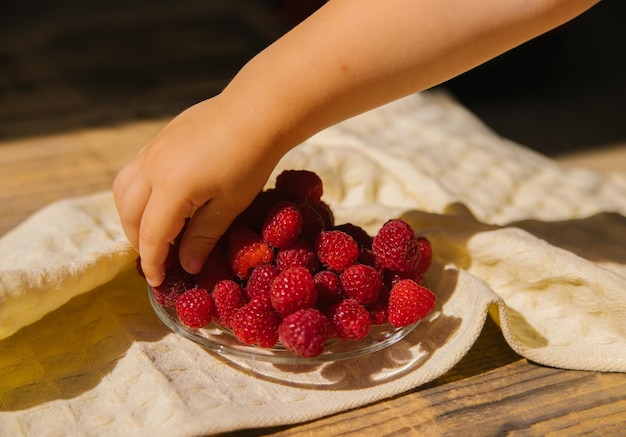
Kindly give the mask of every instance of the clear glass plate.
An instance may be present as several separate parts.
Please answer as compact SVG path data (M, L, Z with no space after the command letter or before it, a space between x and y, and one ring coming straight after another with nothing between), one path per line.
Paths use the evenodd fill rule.
M200 329L192 329L185 326L178 320L175 309L162 306L155 300L153 290L148 286L148 295L150 303L157 317L169 328L174 332L210 350L220 354L247 359L282 364L308 364L343 360L373 353L391 346L406 337L419 323L402 328L396 328L388 324L373 326L368 336L362 340L354 341L329 340L325 347L324 352L316 357L308 358L299 357L280 345L270 348L264 348L240 343L229 330L212 323L207 327Z

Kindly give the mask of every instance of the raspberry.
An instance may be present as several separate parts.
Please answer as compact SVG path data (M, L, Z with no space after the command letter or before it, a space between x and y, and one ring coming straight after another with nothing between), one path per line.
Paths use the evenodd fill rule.
M222 244L217 244L208 257L203 268L196 276L196 282L199 288L204 288L207 290L212 290L218 282L224 279L235 279L235 276L230 268L226 253L226 249Z
M364 229L357 225L350 223L346 223L339 225L335 226L334 229L341 231L349 235L356 241L358 245L361 250L366 249L371 249L373 240L373 237L368 234Z
M372 248L377 258L377 260L382 266L393 270L405 272L415 269L419 260L419 253L414 231L408 223L398 219L394 219L385 223L374 238Z
M410 280L405 279L398 282L391 288L390 292L388 310L389 316L389 322L396 327L402 327L410 325L418 321L426 316L434 309L436 301L436 296L428 289Z
M380 290L378 299L374 302L365 306L370 314L371 320L373 325L380 325L384 324L388 322L388 313L389 293L389 289L383 285Z
M217 283L213 289L211 294L214 302L213 315L215 318L216 322L225 327L230 327L230 320L235 311L246 303L246 297L243 289L241 285L231 280L226 279Z
M306 268L300 267L291 267L281 272L272 283L270 292L271 299L271 303L274 309L284 315L291 313L303 308L313 307L317 299L317 293L314 280L312 275Z
M428 271L431 265L432 261L432 246L430 242L426 237L421 236L417 238L417 244L420 255L419 261L417 266L418 272L424 273Z
M297 355L306 358L318 356L323 352L325 343L328 338L329 326L329 321L319 310L312 308L305 308L297 311L289 315L285 316L279 325L278 330L279 340L282 345Z
M395 284L401 280L408 279L420 284L422 283L422 274L417 270L413 270L406 272L401 272L385 269L383 278L384 282L387 287L392 288Z
M359 249L355 240L347 234L341 231L321 231L315 241L315 248L321 262L329 269L338 272L355 263L359 255Z
M324 270L317 273L314 277L318 297L316 306L321 309L324 309L341 301L344 297L340 282L339 275L329 270Z
M382 281L377 270L369 266L357 264L355 264L346 268L340 275L340 281L344 294L348 297L353 298L362 304L372 303L378 299L380 289L382 285Z
M167 268L165 278L162 284L153 288L155 300L160 304L167 307L175 307L177 298L186 291L195 287L195 280L194 276L188 273L178 264L174 264Z
M284 194L287 199L296 203L309 204L317 204L321 199L323 192L323 183L319 176L313 172L305 170L286 170L277 176L275 186L276 190Z
M231 318L231 328L236 338L242 343L267 348L272 347L278 342L278 326L281 320L281 316L268 305L257 299L253 299L235 312Z
M181 323L188 327L195 329L205 327L211 322L213 305L213 301L207 290L200 288L194 288L186 291L178 297L175 307L177 316Z
M280 202L270 211L262 228L262 234L263 240L271 246L277 248L282 248L294 242L299 237L303 224L303 219L297 206L290 202Z
M274 264L264 264L255 268L251 273L246 284L245 289L247 296L251 299L262 299L270 302L270 291L272 282L278 275L280 271Z
M246 226L255 229L260 229L266 220L267 216L274 206L285 199L284 195L274 189L270 189L259 192L248 207L236 217L233 223L236 226Z
M278 250L276 254L275 263L276 267L281 270L297 266L304 267L313 273L319 270L320 266L320 263L313 246L304 240L297 240L296 242L284 248Z
M313 243L318 233L325 229L326 223L315 207L307 204L298 204L302 218L303 224L301 234L301 238Z
M259 265L272 262L274 258L274 253L271 247L267 243L262 240L261 236L250 228L241 226L235 227L230 231L228 239L228 257L231 269L236 276L241 279L247 279L253 268Z
M192 328L204 327L213 321L230 330L241 343L272 348L278 341L295 355L305 358L322 354L327 339L360 340L368 335L372 325L389 324L397 328L411 325L431 312L436 304L436 296L422 285L422 276L432 265L432 249L430 241L424 237L417 237L409 224L401 219L388 220L373 238L365 229L352 223L337 224L331 207L321 199L323 188L321 178L313 172L302 170L289 170L279 174L274 188L260 192L222 236L197 275L190 275L180 267L178 251L185 228L172 242L165 266L166 278L162 285L153 289L155 298L161 305L175 307L181 323ZM139 258L136 270L143 275Z
M326 229L330 229L334 227L335 223L334 215L330 206L323 201L321 201L314 205L313 206L314 208L322 218L324 222Z
M371 322L370 315L366 308L355 300L348 298L330 308L327 314L332 323L332 327L334 335L343 340L360 340L367 336L371 328Z
M378 263L375 256L374 252L370 249L362 249L356 262L359 264L367 265L374 268L379 271L383 269Z

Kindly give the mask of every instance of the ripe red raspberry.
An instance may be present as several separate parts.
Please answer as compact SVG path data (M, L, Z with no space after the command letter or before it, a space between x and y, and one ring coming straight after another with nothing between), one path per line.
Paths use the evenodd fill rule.
M278 326L281 320L281 316L268 305L257 299L253 299L235 312L231 318L231 329L236 338L242 343L267 348L272 347L278 342Z
M402 272L385 269L384 274L383 280L386 286L392 288L394 284L402 280L409 279L419 284L422 284L422 275L417 269L406 272Z
M341 231L349 235L356 241L359 246L360 250L367 249L371 249L373 240L373 237L368 234L363 228L357 225L350 223L346 223L335 226L334 229Z
M339 275L329 270L322 270L315 275L314 279L318 296L316 306L323 310L341 301L345 297L342 290L340 282Z
M289 314L303 308L313 307L317 299L317 293L314 280L312 275L306 268L300 267L291 267L281 272L273 281L270 292L272 306L275 310L284 315Z
M379 265L376 259L375 255L371 249L362 249L356 262L359 264L367 265L374 268L379 272L383 270L383 267Z
M315 247L318 257L323 265L332 271L340 272L349 266L355 263L360 253L357 243L353 238L344 232L334 230L332 231L323 231L318 234L315 243Z
M418 264L417 269L420 273L424 273L428 271L431 265L432 261L432 246L430 242L426 237L421 236L417 238L417 243L420 256Z
M204 288L207 290L211 291L220 280L227 279L235 280L235 276L229 266L226 249L222 244L217 244L208 257L203 268L196 276L196 282L199 288Z
M374 302L365 306L369 313L373 325L380 325L384 324L388 322L389 289L384 285L383 285L380 290L378 299Z
M345 295L356 300L362 304L372 303L378 299L380 289L382 285L382 280L377 270L369 266L359 264L355 264L346 268L340 275L341 286Z
M323 352L325 344L328 338L329 328L329 320L319 310L312 308L305 308L297 311L284 317L278 327L279 340L282 345L298 356L308 358L318 356Z
M370 315L366 308L355 300L349 298L329 308L327 312L328 317L331 321L333 335L344 340L358 340L362 339L368 335L371 328L371 322Z
M414 232L409 224L399 219L394 219L385 223L374 238L372 248L380 265L388 269L405 272L415 269L419 260L419 252Z
M316 204L311 206L315 207L314 208L323 219L325 225L325 229L332 229L335 225L335 219L332 210L328 204L323 201L321 201Z
M161 305L172 308L175 307L177 298L186 291L195 287L195 277L187 272L178 264L174 264L167 268L165 278L162 284L153 288L155 300Z
M298 266L306 268L313 273L319 270L320 266L319 260L313 246L304 240L299 239L292 244L277 251L275 259L275 264L280 270L284 270L290 267L294 267Z
M245 287L245 292L250 299L263 299L270 303L270 295L271 285L273 281L278 275L280 271L274 264L264 264L255 268L251 273Z
M228 238L228 257L231 269L236 276L241 279L247 279L253 268L259 265L272 262L274 258L274 254L273 250L267 243L262 240L261 236L250 228L239 226L231 229Z
M286 170L277 176L275 186L276 190L284 194L287 199L296 203L309 204L317 204L320 200L323 194L323 184L321 179L315 172L304 170Z
M396 327L402 327L410 325L422 319L434 309L436 301L436 296L428 289L410 280L405 279L396 283L390 291L388 310L389 314L389 323Z
M212 318L213 302L212 298L206 290L201 288L194 288L186 291L178 297L175 307L177 316L181 323L188 327L196 329L205 327L210 323Z
M298 206L302 217L303 223L301 234L301 238L313 244L318 233L325 229L326 225L324 220L315 207L307 204L299 204Z
M255 229L260 229L266 220L267 216L274 206L285 199L284 195L274 189L269 189L259 192L249 206L234 219L233 224L235 226L246 226Z
M271 246L277 248L281 248L293 243L300 235L303 224L303 220L300 212L297 206L293 203L285 201L278 204L270 211L262 228L262 234L263 240Z
M241 285L231 280L226 279L219 282L215 285L211 293L214 303L213 315L216 321L221 325L225 327L230 327L230 320L235 311L246 303L246 295Z

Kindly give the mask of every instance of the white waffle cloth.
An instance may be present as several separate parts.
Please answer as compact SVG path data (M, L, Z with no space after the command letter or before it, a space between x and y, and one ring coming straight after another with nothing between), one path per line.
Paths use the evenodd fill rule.
M570 369L626 372L626 177L568 168L498 136L447 95L429 91L412 96L347 121L322 132L288 154L276 169L303 168L318 172L325 184L324 199L333 207L338 223L354 222L374 233L389 217L402 217L433 242L435 261L425 281L439 296L436 311L400 343L370 356L327 364L295 367L221 357L169 332L156 318L147 303L145 283L134 272L135 253L124 240L110 192L63 200L43 209L0 239L0 434L9 436L124 435L187 436L306 421L393 396L437 378L455 365L473 345L489 312L499 324L506 340L516 352L540 364Z

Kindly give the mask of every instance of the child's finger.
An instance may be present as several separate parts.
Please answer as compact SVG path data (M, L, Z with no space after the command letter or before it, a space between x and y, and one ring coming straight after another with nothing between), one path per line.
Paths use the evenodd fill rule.
M214 247L217 242L227 229L236 216L238 212L232 210L232 206L220 201L220 199L215 199L208 202L194 213L192 218L184 235L179 251L180 261L182 265L188 272L193 274L197 273L202 269L207 257Z
M141 267L148 283L152 286L159 286L165 278L165 270L164 265L170 249L170 242L174 240L184 226L186 218L191 214L192 206L190 202L170 196L167 192L159 191L153 191L146 205L141 221L139 235L139 251L141 258Z
M113 187L114 200L120 217L120 222L125 234L132 245L137 249L139 244L139 228L142 216L147 202L150 196L151 188L143 179L139 178L136 169L137 165L137 161L133 161L121 170L118 174L114 182Z

